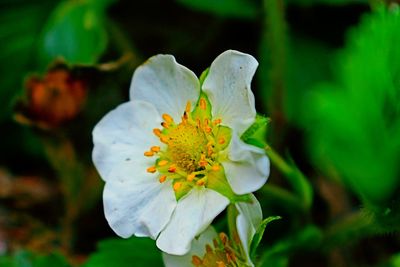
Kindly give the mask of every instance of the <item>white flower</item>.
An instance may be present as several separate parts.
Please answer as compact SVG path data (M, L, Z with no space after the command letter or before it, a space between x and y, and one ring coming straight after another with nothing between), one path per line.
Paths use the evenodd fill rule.
M255 120L254 96L250 89L250 84L258 63L252 56L235 51L226 51L216 58L212 64L202 86L193 72L176 62L172 55L158 55L151 58L136 70L133 76L130 91L130 101L119 106L104 117L96 126L93 132L94 147L93 152L93 161L101 176L106 182L103 195L105 215L112 229L121 237L138 236L148 236L157 240L157 247L170 254L182 255L189 251L192 239L204 230L221 211L238 195L250 193L260 188L266 181L269 174L269 161L262 149L244 143L240 138L243 133Z
M192 241L191 250L186 254L182 256L170 255L163 252L163 260L166 267L190 267L197 266L201 267L218 266L254 266L250 258L249 253L250 244L258 227L262 221L262 213L260 205L256 198L252 195L252 203L241 202L236 204L236 207L239 213L236 219L236 223L237 231L241 244L232 244L233 240L228 240L225 234L220 234L218 235L214 228L210 226L202 233Z

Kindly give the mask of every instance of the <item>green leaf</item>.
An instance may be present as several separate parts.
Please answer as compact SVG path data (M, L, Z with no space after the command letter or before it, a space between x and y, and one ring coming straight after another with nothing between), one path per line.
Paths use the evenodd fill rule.
M366 204L386 206L400 186L398 158L400 154L400 89L400 51L398 47L400 40L400 13L398 8L391 11L382 8L364 17L360 25L351 31L345 48L336 61L336 72L335 82L322 83L315 87L313 92L304 103L303 109L309 111L304 114L301 122L303 126L309 133L309 146L315 165L324 170L328 175L332 173L336 176L342 177L346 184L362 198Z
M108 39L107 33L105 29L105 9L110 1L101 1L100 4L95 1L85 0L87 1L65 1L61 2L51 15L43 32L39 47L40 62L44 68L57 57L63 57L68 63L75 64L95 64L106 48Z
M254 258L256 251L261 241L265 231L266 227L270 222L281 219L281 217L279 216L270 216L262 221L257 230L251 241L250 250L250 254L251 258Z
M163 262L159 251L156 247L154 241L148 238L141 238L133 237L128 239L110 239L104 240L99 243L97 252L90 255L88 261L82 266L87 267L132 267L163 266Z
M245 19L253 19L257 17L259 9L258 2L251 0L178 0L176 1L192 9L200 11L207 12L213 14L217 16L226 17L240 18Z
M0 256L0 266L5 267L48 267L52 266L61 267L68 267L71 265L67 261L62 255L57 253L53 253L45 255L38 254L28 251L22 250L17 252L13 255L8 255Z
M303 6L320 5L322 4L336 6L344 5L357 4L363 4L368 5L368 0L287 0L287 3L290 4L302 5Z
M242 134L241 138L244 142L261 148L265 148L266 146L266 141L265 141L267 129L270 119L261 115L257 114L255 122Z
M49 13L57 2L52 0L45 0L41 1L37 0L22 0L18 1L11 1L7 4L3 5L0 10L0 40L1 44L0 55L0 59L3 64L0 64L0 71L1 75L0 84L0 98L2 101L0 108L0 120L11 117L14 100L21 93L23 86L23 81L24 77L33 64L33 60L36 54L35 49L40 30L44 24Z

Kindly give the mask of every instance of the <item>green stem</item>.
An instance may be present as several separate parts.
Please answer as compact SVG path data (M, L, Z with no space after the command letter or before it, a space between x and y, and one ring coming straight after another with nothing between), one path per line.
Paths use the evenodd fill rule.
M302 173L295 165L296 164L286 162L276 151L271 148L268 145L265 149L267 155L271 161L274 166L282 173L291 186L293 190L294 190L301 201L303 206L307 209L311 207L313 199L313 190L311 185L306 177Z

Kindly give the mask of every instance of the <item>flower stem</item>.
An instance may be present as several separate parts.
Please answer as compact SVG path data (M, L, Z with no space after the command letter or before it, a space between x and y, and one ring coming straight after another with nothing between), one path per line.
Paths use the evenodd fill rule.
M266 146L265 149L267 155L271 161L274 166L284 175L291 186L297 195L300 199L303 206L307 209L311 208L313 197L313 192L312 187L308 180L296 166L293 162L289 163L282 158L276 151L269 146Z

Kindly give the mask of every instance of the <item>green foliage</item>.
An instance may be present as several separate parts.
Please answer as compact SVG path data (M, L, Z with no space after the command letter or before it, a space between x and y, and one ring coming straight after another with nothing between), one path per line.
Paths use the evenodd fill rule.
M192 9L210 13L218 16L225 17L232 17L237 18L250 19L255 18L258 14L259 7L256 1L250 0L176 0L180 3Z
M111 1L97 1L87 0L85 1L65 1L61 2L51 15L44 30L43 35L40 42L39 49L40 58L42 66L45 66L54 60L54 58L61 57L71 64L92 64L96 63L100 56L104 52L108 40L104 22L105 18L105 9Z
M325 171L332 170L332 165L351 187L368 203L375 205L382 205L389 201L396 191L399 185L399 169L398 160L400 153L400 53L398 46L400 42L400 13L398 8L388 12L382 8L378 11L365 17L360 26L351 32L346 48L337 60L337 75L336 82L320 84L306 102L303 108L308 111L304 117L302 123L310 132L309 145L312 155L317 166L325 166Z
M321 243L322 239L322 234L319 228L313 225L308 225L296 233L292 234L287 238L279 241L271 247L266 249L264 253L261 257L261 267L274 266L281 267L288 266L288 260L290 255L294 252L298 250L313 250L317 248Z
M129 267L133 266L137 267L158 266L163 266L161 254L156 247L154 241L148 238L139 238L134 237L127 239L110 239L101 241L98 245L98 251L91 255L88 260L82 267Z
M363 4L367 5L368 4L368 0L288 0L286 1L290 4L302 5L306 6L313 5L322 4L329 5L333 5L337 6L340 5L359 4Z
M0 40L2 45L0 51L0 71L1 75L0 84L0 98L2 101L0 108L0 121L10 116L12 108L12 102L16 95L20 94L23 83L23 79L32 63L34 59L36 42L41 28L45 21L48 14L53 7L56 1L47 0L43 1L34 0L30 1L26 0L17 0L2 6L0 10Z
M5 267L54 267L69 267L70 265L62 255L54 253L46 255L33 254L33 252L25 251L20 251L11 256L0 256L0 266Z

